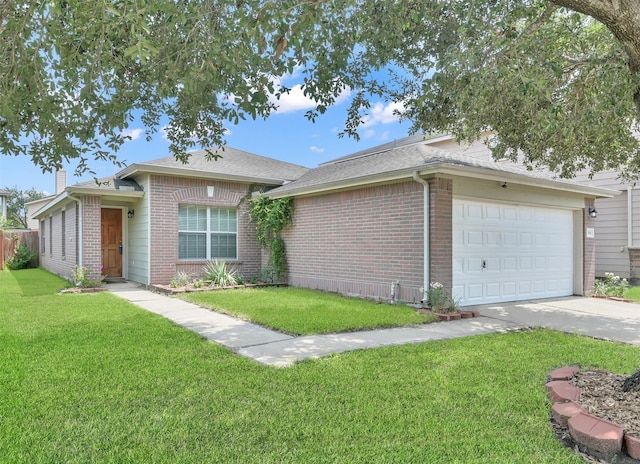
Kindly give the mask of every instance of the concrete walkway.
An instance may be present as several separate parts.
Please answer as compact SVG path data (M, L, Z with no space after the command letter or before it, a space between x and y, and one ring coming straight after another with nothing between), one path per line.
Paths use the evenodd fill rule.
M217 313L185 301L149 291L131 283L115 283L106 285L110 292L138 306L162 316L213 341L229 348L235 352L253 359L263 364L281 367L286 367L300 360L358 349L413 343L462 337L466 336L510 331L521 329L521 325L505 320L483 317L419 326L324 335L294 337L264 328L258 325Z
M164 317L236 352L266 365L285 367L303 359L317 357L358 349L440 340L474 335L512 331L530 327L541 327L603 339L640 345L640 305L615 301L581 297L573 297L475 306L470 308L480 312L481 317L419 326L333 334L294 337L208 310L192 303L149 291L131 283L114 283L107 286L110 292L134 304Z

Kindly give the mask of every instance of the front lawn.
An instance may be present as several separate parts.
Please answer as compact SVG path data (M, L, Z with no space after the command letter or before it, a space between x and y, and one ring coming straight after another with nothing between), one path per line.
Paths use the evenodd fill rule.
M352 298L346 298L337 294L289 287L266 287L189 293L183 294L182 298L206 307L277 330L294 335L322 334L426 323L438 320L434 315L419 313L414 309L402 304L394 305L378 303Z
M625 298L632 300L638 303L640 303L640 287L634 286L635 287L630 287L625 294Z
M640 347L625 346L546 330L480 336L350 352L279 369L262 366L110 294L54 294L65 283L40 270L0 272L0 460L4 463L406 463L583 463L582 459L558 443L551 430L544 382L547 374L556 367L577 363L621 373L633 373L640 358Z

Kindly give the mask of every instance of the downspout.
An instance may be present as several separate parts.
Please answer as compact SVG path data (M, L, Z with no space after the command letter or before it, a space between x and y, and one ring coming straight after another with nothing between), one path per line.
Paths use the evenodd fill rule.
M417 182L423 185L423 208L424 212L423 223L423 279L423 291L422 302L425 301L430 282L430 248L429 244L430 232L429 228L430 220L430 216L429 201L430 197L429 190L429 186L428 182L420 177L418 171L414 171L413 175L413 179Z

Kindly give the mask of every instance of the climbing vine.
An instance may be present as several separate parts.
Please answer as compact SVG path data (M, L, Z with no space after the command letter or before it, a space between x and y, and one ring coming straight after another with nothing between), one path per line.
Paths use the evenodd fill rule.
M284 198L274 199L261 195L249 199L249 211L252 222L256 225L257 239L260 245L264 248L268 250L270 254L269 265L272 269L276 279L280 279L285 273L287 268L286 252L283 239L281 237L281 231L292 222L293 203L291 198Z

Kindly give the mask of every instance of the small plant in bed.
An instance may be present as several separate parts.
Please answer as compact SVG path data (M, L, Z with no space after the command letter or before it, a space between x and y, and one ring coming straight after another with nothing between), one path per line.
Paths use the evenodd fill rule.
M239 285L241 281L237 269L231 267L223 260L215 260L207 263L203 268L203 280L210 281L212 286L216 286L225 287Z

